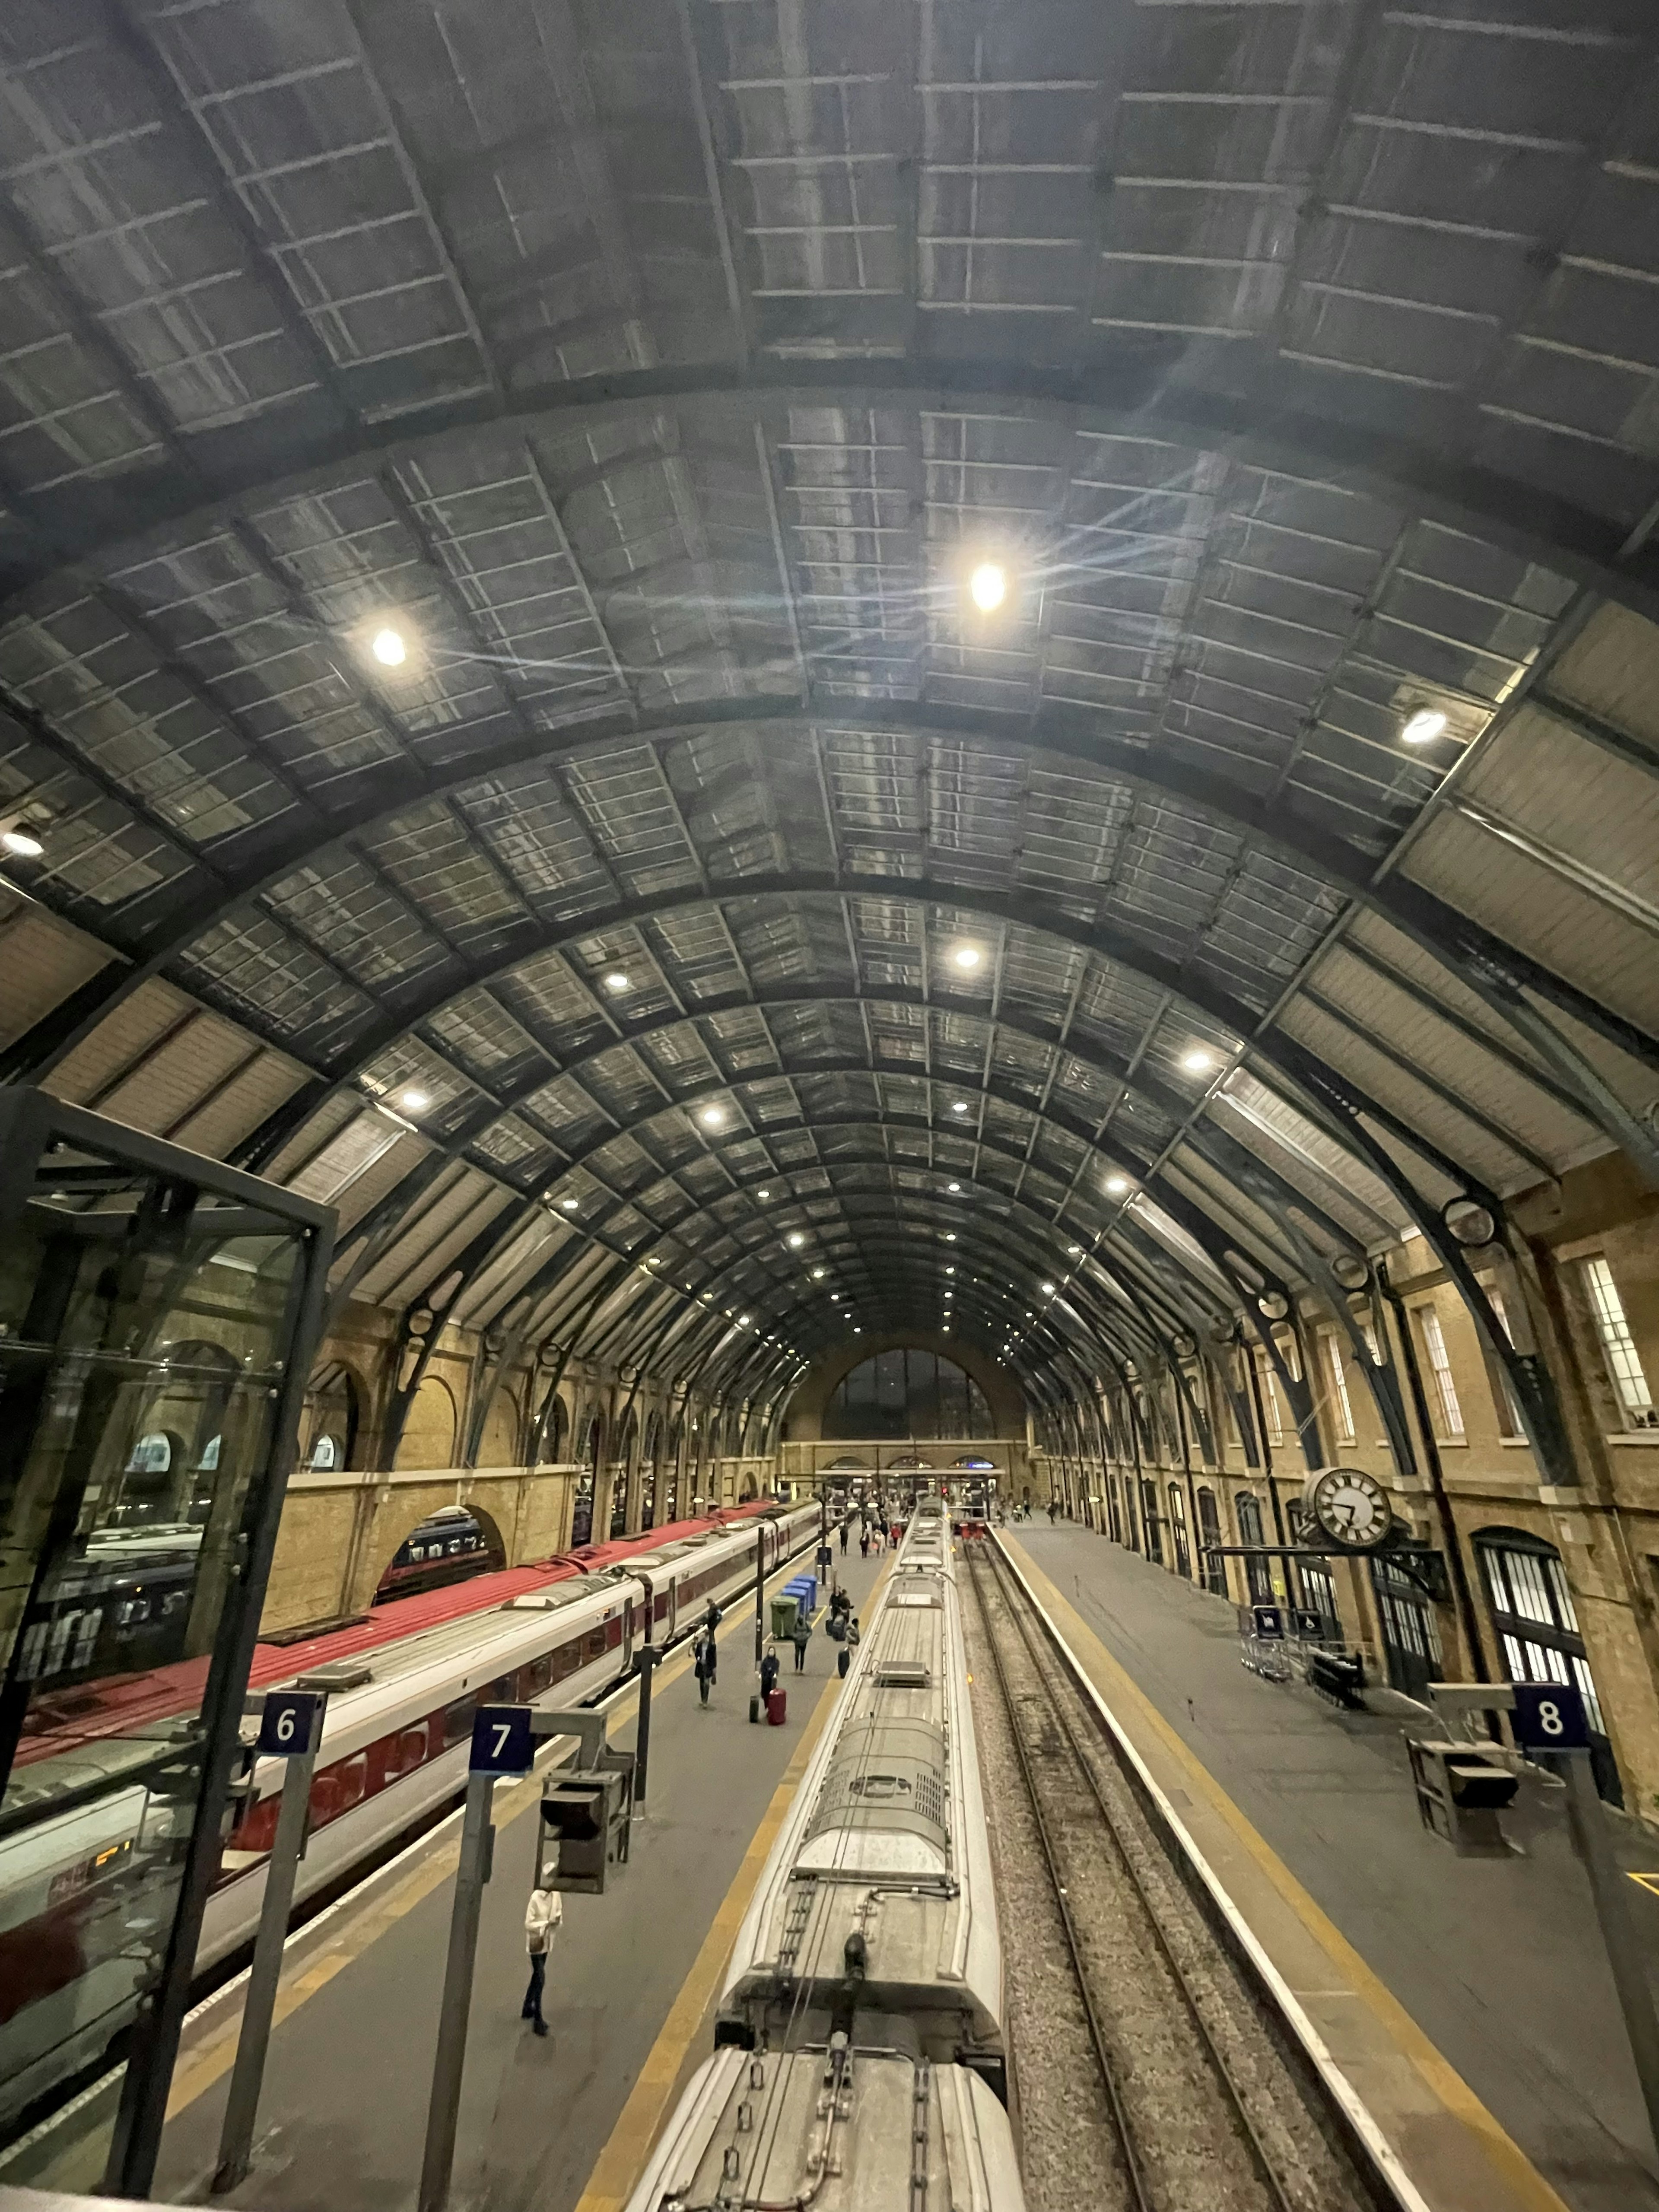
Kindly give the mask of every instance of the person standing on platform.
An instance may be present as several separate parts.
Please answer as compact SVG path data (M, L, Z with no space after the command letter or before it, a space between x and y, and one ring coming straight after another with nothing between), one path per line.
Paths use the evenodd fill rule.
M543 2015L542 2004L548 1959L554 1935L562 1924L562 1907L559 1893L537 1886L531 1893L525 1920L526 1942L530 1961L530 1979L520 2016L531 2021L536 2036L545 2037L550 2032Z
M860 1530L860 1545L861 1556L867 1559L870 1554L871 1542L871 1534L867 1526L863 1526Z
M795 1656L795 1672L804 1672L806 1652L810 1643L811 1632L810 1623L804 1618L798 1614L792 1633L792 1638Z
M707 1706L710 1691L714 1685L717 1666L717 1650L713 1632L706 1627L699 1635L694 1648L694 1663L702 1705Z
M761 1662L759 1669L760 1688L763 1699L769 1698L778 1681L780 1664L775 1646L769 1645Z
M846 1555L848 1547L850 1523L850 1516L842 1519L840 1528L840 1549L842 1555Z

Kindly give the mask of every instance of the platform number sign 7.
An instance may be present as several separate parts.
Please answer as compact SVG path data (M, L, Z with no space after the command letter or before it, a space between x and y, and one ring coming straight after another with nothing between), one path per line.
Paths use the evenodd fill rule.
M1583 1696L1576 1686L1547 1683L1514 1686L1513 1729L1517 1747L1526 1752L1586 1750L1589 1748L1589 1724Z
M475 1717L469 1765L471 1771L500 1774L528 1772L533 1762L534 1747L532 1727L532 1708L522 1705L483 1705Z

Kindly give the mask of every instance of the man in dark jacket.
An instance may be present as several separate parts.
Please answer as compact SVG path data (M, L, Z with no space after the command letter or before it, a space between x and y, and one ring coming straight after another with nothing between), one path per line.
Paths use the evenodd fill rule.
M713 1633L705 1628L699 1635L694 1647L695 1672L698 1682L701 1703L706 1706L710 1691L715 1681L717 1662L717 1649Z
M806 1652L810 1645L811 1632L810 1622L798 1615L792 1635L792 1639L795 1655L795 1672L804 1672Z

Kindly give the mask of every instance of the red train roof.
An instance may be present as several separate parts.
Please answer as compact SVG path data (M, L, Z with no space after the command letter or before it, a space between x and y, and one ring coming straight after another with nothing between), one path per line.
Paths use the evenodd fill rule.
M759 1499L706 1516L680 1521L637 1536L616 1539L516 1568L476 1575L437 1589L378 1605L361 1620L288 1645L257 1644L247 1686L257 1690L495 1607L557 1582L621 1564L670 1542L751 1519L775 1502ZM200 1706L210 1664L205 1656L155 1669L114 1677L38 1698L31 1707L13 1761L21 1766Z

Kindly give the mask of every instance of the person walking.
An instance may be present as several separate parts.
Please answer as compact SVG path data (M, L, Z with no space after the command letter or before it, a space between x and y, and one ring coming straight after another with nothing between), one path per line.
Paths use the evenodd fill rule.
M547 1963L554 1936L562 1923L562 1899L557 1892L538 1886L532 1891L525 1917L526 1944L530 1963L530 1978L520 2015L530 2021L538 2038L550 2034L542 2010Z
M717 1649L713 1632L705 1627L700 1633L694 1647L694 1663L702 1705L707 1706L710 1692L715 1682L717 1666Z
M846 1555L848 1547L850 1524L850 1516L842 1518L840 1527L840 1549L842 1555Z
M1057 1501L1051 1498L1048 1505L1048 1511L1051 1527L1055 1524L1059 1510Z
M870 1554L871 1544L871 1534L868 1526L861 1527L860 1540L860 1555L867 1560Z
M811 1634L811 1625L805 1619L798 1614L792 1633L792 1638L795 1656L795 1672L805 1672L805 1657Z

